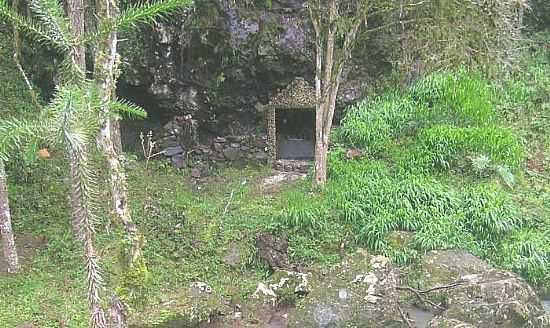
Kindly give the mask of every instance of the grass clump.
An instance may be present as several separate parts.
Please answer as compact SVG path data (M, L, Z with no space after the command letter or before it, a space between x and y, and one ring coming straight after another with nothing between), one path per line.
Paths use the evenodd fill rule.
M417 171L450 170L468 172L470 168L466 159L482 156L486 156L493 166L491 171L506 173L506 168L517 170L525 158L524 147L520 138L514 130L499 125L500 120L496 113L495 88L478 74L462 70L457 72L437 72L424 78L405 91L390 91L379 97L366 100L350 108L334 135L336 142L347 147L362 148L368 155L395 160L405 171Z
M357 160L346 160L342 150L338 149L331 153L329 167L329 181L325 190L320 194L295 196L292 205L282 211L279 221L284 223L282 227L285 231L291 230L295 239L299 235L306 239L324 240L326 248L342 241L351 236L348 242L357 247L366 247L371 250L391 256L401 263L411 261L426 250L464 248L495 263L504 263L500 255L501 244L512 234L520 231L525 225L518 208L506 192L490 185L472 185L457 187L437 179L429 175L396 170L384 162L365 159ZM407 231L416 233L407 247L395 247L390 240L390 234L400 231ZM530 278L531 271L524 274ZM532 270L542 270L540 266ZM302 218L298 221L296 213Z
M478 73L463 69L456 72L436 72L422 79L412 86L408 92L408 96L419 104L423 104L429 108L428 117L432 122L451 122L456 125L463 126L480 126L493 124L497 116L494 104L494 90L489 82Z
M464 160L476 154L482 154L487 155L490 160L496 163L503 164L513 168L518 168L524 160L524 148L516 134L510 129L495 126L487 127L457 127L449 125L437 125L421 131L415 143L416 147L413 151L417 153L413 157L415 162L418 166L427 165L432 168L445 169L462 166L466 164Z

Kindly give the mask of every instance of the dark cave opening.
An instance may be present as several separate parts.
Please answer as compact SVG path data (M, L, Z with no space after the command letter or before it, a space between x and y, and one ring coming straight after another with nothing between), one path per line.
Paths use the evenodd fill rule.
M146 110L147 114L147 118L143 119L134 119L124 118L121 122L121 134L123 150L128 152L141 153L142 151L140 133L146 135L150 131L157 131L173 118L174 113L168 110L159 107L154 98L144 87L137 87L123 83L119 83L117 90L117 95L122 98L130 101L135 104L140 106Z
M277 144L277 159L299 159L301 160L314 158L315 136L315 110L310 110L298 109L296 110L281 110L277 111L276 116Z

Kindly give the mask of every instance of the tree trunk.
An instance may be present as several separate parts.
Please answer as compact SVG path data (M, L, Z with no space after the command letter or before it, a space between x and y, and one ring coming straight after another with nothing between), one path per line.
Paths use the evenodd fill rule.
M9 204L7 185L7 178L3 161L0 160L0 229L3 247L4 257L7 263L7 269L8 273L16 273L19 269L19 264L14 235L11 222L11 218Z
M79 37L83 35L85 31L84 8L84 0L67 0L67 14L69 18L71 29L75 37ZM72 61L76 64L84 73L86 69L85 50L84 46L73 47L72 55Z
M110 327L113 328L125 328L127 327L125 317L125 306L117 296L113 296L111 300L110 317Z
M103 104L100 114L100 132L98 136L98 140L107 162L113 212L123 225L128 239L132 245L129 252L126 256L127 265L132 266L135 260L141 256L141 245L143 241L132 219L127 199L127 182L124 168L120 159L121 154L117 150L120 146L119 141L115 143L113 139L120 140L118 131L112 131L119 128L118 122L111 120L109 104L115 96L118 60L117 47L117 31L113 31L99 43L95 57L94 77L101 90L101 99ZM115 0L97 0L97 8L100 21L110 21L117 18L119 14L119 9Z

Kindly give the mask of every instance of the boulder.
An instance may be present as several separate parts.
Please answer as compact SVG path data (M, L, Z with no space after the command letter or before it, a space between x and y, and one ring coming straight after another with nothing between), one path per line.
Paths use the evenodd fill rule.
M179 155L172 156L170 159L173 167L180 169L186 167L187 163L184 155L182 154L177 154Z
M181 146L175 146L173 147L169 147L164 149L162 152L165 156L170 157L180 154L181 154L185 151L184 150Z
M475 328L475 326L453 319L450 319L442 317L436 317L429 322L427 327L430 328Z
M495 269L483 273L467 275L459 278L463 285L448 292L447 301L447 310L441 315L445 318L459 320L481 328L524 328L550 328L550 321L539 299L533 289L520 277L513 273Z
M463 250L438 250L429 252L423 256L420 262L419 274L422 278L420 287L425 288L430 288L438 284L448 284L454 282L460 277L464 275L481 273L491 269L491 266L477 257Z
M256 245L258 257L264 262L269 265L272 270L283 269L289 267L288 248L288 240L286 236L278 236L268 233L261 233L256 238Z
M305 273L281 270L275 272L269 279L268 281L259 283L256 291L252 294L252 298L256 299L260 299L262 303L285 307L286 306L294 306L299 299L310 292L309 275Z
M445 287L430 294L430 298L442 304L444 311L430 323L431 327L468 327L491 328L550 328L550 321L538 297L532 288L520 277L514 273L493 268L482 260L464 251L456 250L431 251L422 258L417 279L413 284L425 290L440 287Z
M234 161L240 158L241 156L241 152L239 148L235 148L229 147L224 149L223 154L226 159L230 161Z
M324 327L345 327L396 328L407 327L398 310L396 287L399 283L399 271L390 262L388 258L380 256L371 256L364 251L359 251L331 269L314 274L311 279L309 295L289 314L289 327L311 328Z

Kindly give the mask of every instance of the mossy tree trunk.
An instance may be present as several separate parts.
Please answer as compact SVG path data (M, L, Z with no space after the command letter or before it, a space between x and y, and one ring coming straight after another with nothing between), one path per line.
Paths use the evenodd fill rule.
M100 41L95 55L94 72L94 77L101 91L101 99L103 104L100 115L100 131L98 137L98 141L106 158L109 171L109 179L113 210L117 217L123 225L126 232L133 240L137 233L137 229L132 219L127 197L127 180L116 140L117 140L119 125L115 118L113 122L113 116L108 105L115 97L116 83L118 72L117 35L117 31L112 31L106 35L104 39ZM103 22L107 22L115 20L119 14L119 9L116 0L97 0L96 4L99 18Z
M0 229L2 240L4 257L6 261L8 273L16 273L19 269L19 263L11 221L11 217L9 203L7 185L7 178L3 161L0 159Z
M109 32L99 43L95 54L94 71L94 78L100 89L102 105L100 113L100 131L98 137L98 142L106 159L108 167L108 177L110 186L111 200L114 213L125 229L127 241L130 245L124 256L124 270L134 270L134 265L141 257L141 251L143 239L132 219L127 196L127 181L125 171L121 161L120 136L118 120L114 119L108 104L115 98L116 82L118 74L117 30ZM97 0L96 6L100 22L109 22L118 18L119 10L116 0ZM117 297L113 297L111 301L111 308L110 315L112 328L126 328L123 303Z

